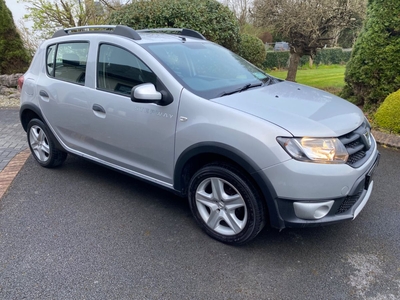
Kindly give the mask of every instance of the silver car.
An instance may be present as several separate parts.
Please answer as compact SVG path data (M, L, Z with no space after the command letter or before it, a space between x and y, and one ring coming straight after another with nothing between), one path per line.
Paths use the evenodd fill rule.
M380 159L376 143L370 131L370 125L359 108L344 100L323 91L273 78L230 51L207 40L196 31L185 29L134 30L128 26L90 26L60 30L39 47L29 69L20 80L22 86L20 116L34 158L42 167L57 167L65 161L68 153L77 155L163 187L188 198L193 216L201 228L212 237L225 243L242 244L254 238L266 224L278 229L322 225L355 219L369 199L373 188L372 174Z

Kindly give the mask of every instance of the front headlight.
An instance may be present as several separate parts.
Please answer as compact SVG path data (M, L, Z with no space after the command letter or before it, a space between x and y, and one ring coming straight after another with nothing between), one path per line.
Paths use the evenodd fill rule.
M335 138L309 138L311 137L296 138L278 137L277 139L280 144L286 151L292 157L297 160L310 162L332 164L341 164L346 163L349 155L345 147L339 139Z

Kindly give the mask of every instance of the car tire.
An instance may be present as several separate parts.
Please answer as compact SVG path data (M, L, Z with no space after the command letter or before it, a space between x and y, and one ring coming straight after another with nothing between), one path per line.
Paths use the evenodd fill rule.
M263 202L258 191L243 172L228 164L222 163L214 163L205 166L196 172L190 181L188 195L190 207L193 215L198 224L208 235L217 240L225 243L237 245L243 244L252 240L261 230L264 226L266 216Z
M67 153L56 148L49 129L41 120L37 119L33 119L28 123L27 132L28 143L33 156L40 165L47 168L57 167L63 163L67 157Z

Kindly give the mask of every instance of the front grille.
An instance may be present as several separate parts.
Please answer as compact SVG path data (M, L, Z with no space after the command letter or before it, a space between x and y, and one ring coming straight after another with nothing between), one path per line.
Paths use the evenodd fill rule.
M355 130L343 136L339 137L340 140L346 148L349 155L348 159L347 164L355 168L360 166L367 160L369 152L368 153L369 148L370 150L372 137L370 135L370 129L367 123L365 121L362 125Z
M358 151L358 152L351 155L350 154L347 162L347 164L352 165L356 164L359 161L366 156L366 152L364 151Z
M358 200L360 197L362 193L362 190L361 190L355 195L351 196L347 196L343 202L338 209L336 213L337 214L343 213L350 209Z

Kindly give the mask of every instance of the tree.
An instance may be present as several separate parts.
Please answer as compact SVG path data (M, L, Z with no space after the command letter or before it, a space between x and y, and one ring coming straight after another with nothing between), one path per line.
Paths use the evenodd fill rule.
M39 37L31 32L30 28L28 28L22 18L18 22L17 28L20 35L25 48L31 58L33 57L37 49L41 42Z
M110 20L114 24L123 24L137 29L174 27L175 28L190 28L198 31L208 39L224 46L234 51L237 50L239 39L239 29L238 22L233 13L225 6L215 0L138 0L131 4L125 6L121 9L113 13Z
M252 6L252 0L224 0L224 4L234 13L238 20L241 31L243 31L243 27L248 23L251 16L250 15L250 9Z
M356 20L364 15L366 0L254 0L253 17L256 25L269 27L273 31L275 35L281 35L290 45L290 53L289 68L286 80L295 81L298 65L302 56L308 55L313 58L316 54L317 49L322 48L330 42L335 39L342 29L350 27Z
M240 33L247 35L252 35L259 38L265 43L272 43L272 35L269 33L267 28L255 27L252 20L251 10L253 6L253 0L225 0L221 2L228 7L234 14L238 20Z
M0 0L0 74L10 74L24 72L28 68L29 64L29 56L23 45L22 41L14 23L11 11L8 8L5 3L5 0Z
M74 27L86 25L103 24L107 21L112 11L121 8L120 0L102 0L98 1L90 0L20 0L27 5L28 14L23 18L27 21L32 21L33 23L32 31L30 31L26 28L20 28L21 31L25 32L29 35L35 35L36 40L45 39L49 38L57 29Z
M359 37L354 47L351 59L347 65L345 79L346 84L342 94L343 97L349 98L358 104L363 105L366 109L373 108L381 102L391 93L400 89L400 1L396 0L370 0L368 6L367 17L364 28Z

